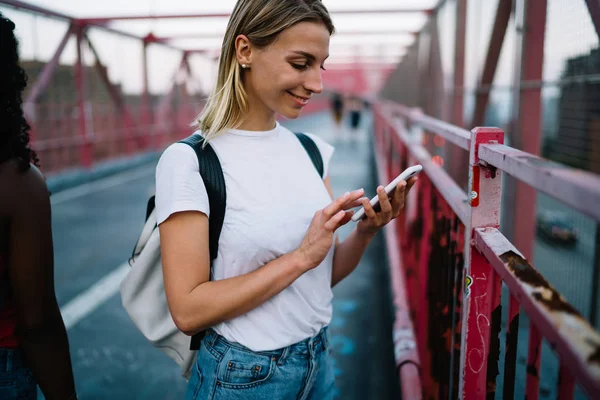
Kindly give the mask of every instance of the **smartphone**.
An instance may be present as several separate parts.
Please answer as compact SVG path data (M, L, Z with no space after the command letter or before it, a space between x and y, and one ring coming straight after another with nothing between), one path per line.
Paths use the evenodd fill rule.
M416 176L424 168L420 165L415 165L406 169L384 188L389 197L393 193L397 186L401 181L408 181L412 177ZM358 221L365 216L365 212L364 207L360 207L362 208L352 216L352 221ZM379 211L379 198L376 194L370 201L370 203L376 211Z

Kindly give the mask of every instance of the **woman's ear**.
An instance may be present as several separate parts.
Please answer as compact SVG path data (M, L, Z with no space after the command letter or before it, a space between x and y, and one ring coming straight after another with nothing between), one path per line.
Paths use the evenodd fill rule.
M240 65L245 65L244 69L245 68L249 68L252 62L252 46L248 38L244 35L238 35L235 40L235 44L236 56L237 60Z

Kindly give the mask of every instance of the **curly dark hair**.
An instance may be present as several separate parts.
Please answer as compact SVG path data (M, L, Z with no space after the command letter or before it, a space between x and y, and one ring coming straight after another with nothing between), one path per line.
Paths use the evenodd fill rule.
M18 160L22 170L27 170L31 163L39 167L39 161L37 155L30 147L30 127L25 118L22 106L22 93L27 84L27 77L25 72L19 64L18 41L14 33L15 26L13 22L5 17L0 12L0 122L0 164L12 158Z

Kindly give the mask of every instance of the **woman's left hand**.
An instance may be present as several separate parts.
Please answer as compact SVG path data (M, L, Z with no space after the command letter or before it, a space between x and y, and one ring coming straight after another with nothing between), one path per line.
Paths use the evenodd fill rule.
M377 187L377 192L379 199L380 211L375 211L368 198L362 198L362 204L365 209L365 216L357 223L357 229L359 233L370 234L374 234L382 227L398 216L405 205L406 199L410 190L417 180L417 177L411 177L408 182L404 181L400 182L393 193L388 197L383 186Z

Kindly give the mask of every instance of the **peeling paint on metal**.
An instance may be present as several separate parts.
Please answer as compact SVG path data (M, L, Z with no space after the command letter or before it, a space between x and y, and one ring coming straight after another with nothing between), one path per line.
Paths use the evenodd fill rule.
M500 338L499 336L501 328L502 310L501 305L498 305L492 313L492 319L490 333L490 345L487 369L487 398L494 398L496 390L496 379L499 374L500 343Z
M538 376L538 371L535 365L531 364L528 364L526 370L527 374L533 376L537 378Z
M516 276L520 280L535 288L541 287L544 290L531 294L537 301L543 304L549 309L553 311L560 311L575 315L580 316L579 312L564 299L547 281L537 270L535 270L527 260L513 252L510 251L501 255L500 258Z
M591 346L595 348L595 349L589 357L587 362L600 364L600 343L587 339L587 343Z
M512 251L508 251L499 257L520 280L534 287L543 287L547 288L551 286L549 284L538 271L536 271L526 259Z
M505 358L504 381L504 394L514 394L516 368L515 368L517 352L518 336L519 314L517 313L510 322L508 330L506 334L506 353Z

